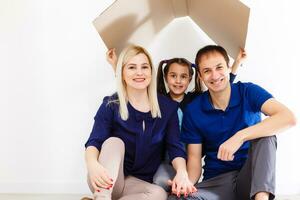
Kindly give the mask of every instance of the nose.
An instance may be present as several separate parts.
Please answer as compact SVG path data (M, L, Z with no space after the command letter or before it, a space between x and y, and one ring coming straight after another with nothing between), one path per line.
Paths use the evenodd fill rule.
M217 71L213 70L211 76L212 74L212 79L217 79L218 77L219 76Z
M143 73L143 72L142 68L140 68L138 67L136 72L138 76L139 75L142 75Z
M175 83L180 83L181 81L181 77L179 76L177 76L175 81L177 82Z

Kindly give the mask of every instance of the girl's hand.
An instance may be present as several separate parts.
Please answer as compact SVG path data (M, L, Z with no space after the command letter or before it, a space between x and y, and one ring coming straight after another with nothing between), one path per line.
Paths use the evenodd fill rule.
M89 164L88 163L88 168L89 178L94 189L94 190L99 192L100 190L100 188L110 189L113 185L113 181L109 176L107 170L97 161L94 162Z
M116 52L114 47L113 49L109 49L106 54L106 59L108 63L112 66L114 71L116 71L117 61L117 57Z
M179 171L181 172L177 172L176 175L172 181L170 179L168 182L172 187L172 193L176 195L178 196L176 197L180 197L180 195L184 195L184 197L186 197L191 193L196 192L197 190L194 186L192 182L189 180L188 175L186 171Z

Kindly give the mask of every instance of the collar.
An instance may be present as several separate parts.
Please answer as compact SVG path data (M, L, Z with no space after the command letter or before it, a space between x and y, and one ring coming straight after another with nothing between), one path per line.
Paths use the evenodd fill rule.
M241 97L238 85L236 84L231 84L231 92L229 104L226 109L227 111L230 108L234 107L240 104L241 100ZM213 106L211 102L211 98L209 92L210 91L204 91L202 99L203 97L202 108L203 110L208 111L216 110Z
M135 117L134 118L137 122L146 121L150 122L154 120L154 118L152 118L151 111L147 112L143 112L136 110L128 101L128 109L132 110L130 112L129 110L129 115L134 115L131 117Z

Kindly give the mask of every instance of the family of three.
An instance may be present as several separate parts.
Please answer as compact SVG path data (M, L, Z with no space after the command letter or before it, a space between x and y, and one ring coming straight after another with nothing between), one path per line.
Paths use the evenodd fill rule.
M95 200L161 200L170 199L240 200L253 199L260 200L275 199L276 134L296 124L294 114L285 106L276 100L271 94L261 87L252 83L233 82L237 68L245 57L245 52L241 51L233 66L229 66L229 58L224 48L217 45L211 45L201 48L196 55L194 68L186 59L178 58L161 61L157 76L149 54L143 47L132 45L122 51L116 60L114 52L110 52L108 56L115 69L117 85L117 92L110 96L105 97L94 118L95 122L89 138L85 145L86 149L85 156L88 174L88 184ZM187 88L192 79L195 72L195 88L193 92L186 93ZM205 92L201 88L200 81L208 88ZM261 113L267 115L265 119L261 120ZM170 92L166 93L165 82ZM199 181L203 169L203 180ZM204 166L201 160L204 156Z

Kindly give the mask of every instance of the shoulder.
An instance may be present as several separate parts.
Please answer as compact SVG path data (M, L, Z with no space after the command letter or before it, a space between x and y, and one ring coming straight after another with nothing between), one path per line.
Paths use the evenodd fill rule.
M259 85L251 82L240 82L240 81L234 84L233 85L233 86L238 88L240 91L241 92L246 95L248 94L249 95L250 93L252 96L254 92L257 95L265 95L272 96L268 91Z
M158 94L157 97L158 97L158 101L159 105L167 105L174 106L178 106L178 103L170 98L160 94Z
M175 101L170 98L160 94L158 94L157 97L158 97L158 101L161 111L165 111L166 112L170 111L175 110L177 111L179 104L179 103Z
M111 112L118 111L119 107L119 102L117 93L115 93L109 96L106 96L104 97L99 109L98 110L97 114Z
M187 104L186 109L187 110L191 110L191 111L200 106L202 101L204 100L205 96L207 96L207 91L205 91L205 92L201 94L197 94L193 93L189 94L191 95L190 99L191 98L189 103Z

